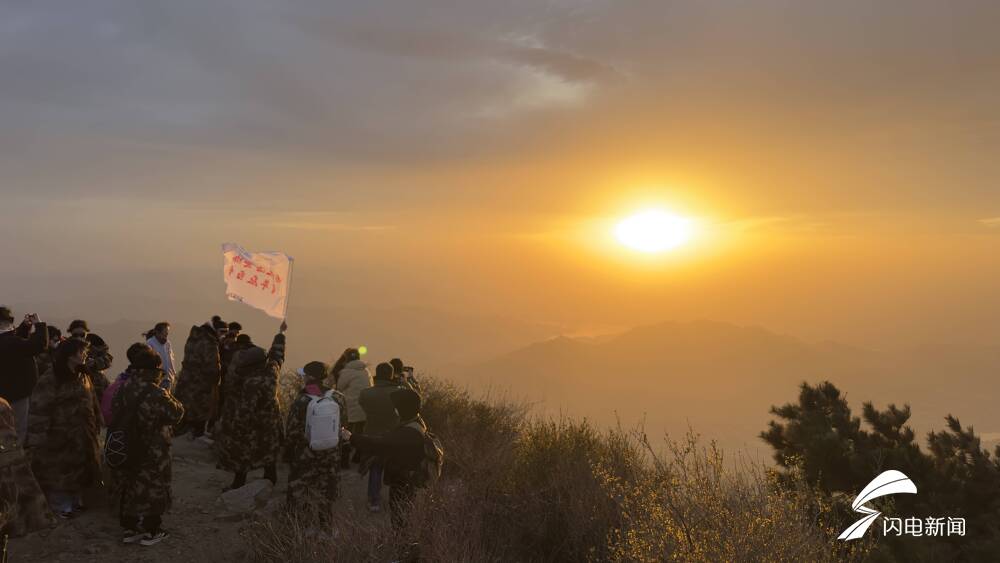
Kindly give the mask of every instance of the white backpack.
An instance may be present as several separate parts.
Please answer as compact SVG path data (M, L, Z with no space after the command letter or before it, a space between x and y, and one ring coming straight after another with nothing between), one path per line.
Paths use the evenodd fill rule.
M340 405L333 397L334 390L330 390L322 396L314 396L307 407L305 433L310 449L317 451L329 450L338 446L340 430Z

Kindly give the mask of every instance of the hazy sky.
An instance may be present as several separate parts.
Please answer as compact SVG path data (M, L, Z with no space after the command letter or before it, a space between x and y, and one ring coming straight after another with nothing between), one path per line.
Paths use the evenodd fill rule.
M231 239L253 249L286 251L297 258L294 301L299 305L422 305L593 327L700 318L756 323L802 336L878 346L945 338L986 343L1000 337L1000 257L1000 3L984 1L809 2L675 1L338 2L322 1L0 2L0 260L0 300L18 307L73 298L86 316L101 302L105 318L140 318L144 296L176 295L206 302L223 297L218 244ZM607 243L614 220L651 204L698 218L702 234L690 248L653 259L640 258Z

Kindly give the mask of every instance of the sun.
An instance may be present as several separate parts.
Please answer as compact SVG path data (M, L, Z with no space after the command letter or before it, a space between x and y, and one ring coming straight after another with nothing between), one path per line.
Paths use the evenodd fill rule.
M618 241L624 246L637 251L650 254L665 252L681 246L690 241L694 232L694 222L690 219L673 213L658 209L647 209L626 218L619 222L615 229L615 235Z

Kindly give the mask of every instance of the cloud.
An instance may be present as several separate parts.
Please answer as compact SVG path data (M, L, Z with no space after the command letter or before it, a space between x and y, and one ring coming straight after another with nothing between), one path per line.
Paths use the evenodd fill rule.
M262 213L258 211L251 220L257 227L313 231L360 232L375 232L395 230L398 225L372 221L373 217L367 215L360 217L355 214L340 212L314 211L286 211L275 213Z
M981 142L995 122L996 106L985 94L1000 87L996 73L990 73L1000 41L988 24L1000 14L997 3L973 2L955 6L923 0L876 5L858 1L818 3L696 1L512 0L508 2L302 1L233 0L136 3L123 0L0 2L0 75L17 78L0 82L0 167L5 185L41 199L100 193L141 198L161 194L196 201L267 196L290 175L336 177L350 167L368 167L364 185L378 185L387 175L512 164L571 171L598 154L602 166L643 159L667 170L673 163L710 162L735 177L772 169L778 180L752 195L794 207L828 206L863 196L873 206L896 204L904 192L915 207L939 202L945 185L949 201L969 202L995 193L995 150ZM820 186L811 181L823 170L848 170L869 178L870 161L906 164L877 167L879 190L841 186L839 176ZM499 190L465 178L440 189L435 181L399 183L391 190L429 189L444 197ZM568 181L550 189L572 197L580 188ZM814 174L803 181L785 168L798 168ZM359 182L338 182L337 192L350 192ZM920 187L899 179L908 174L920 179Z
M987 218L981 219L978 222L982 225L988 228L1000 228L1000 217L995 217L991 218Z
M256 225L260 227L316 231L360 232L373 232L393 230L397 227L393 225L357 225L330 223L296 222L263 222Z

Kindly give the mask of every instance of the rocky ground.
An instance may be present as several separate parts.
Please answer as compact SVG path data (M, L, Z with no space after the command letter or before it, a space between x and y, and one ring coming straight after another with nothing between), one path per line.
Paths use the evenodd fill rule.
M251 473L244 495L229 494L229 504L221 498L222 489L230 482L232 475L215 468L215 458L209 447L181 436L174 441L173 487L174 507L164 518L163 526L171 536L155 546L123 545L120 541L121 532L116 515L102 492L92 494L87 512L71 520L61 522L55 529L41 531L22 538L11 539L8 548L9 562L103 562L115 561L140 563L245 561L247 556L240 532L248 518L263 517L280 507L284 499L287 480L287 467L279 467L278 487L270 488L270 483L255 483L261 472ZM365 493L367 480L352 469L342 473L342 502L350 503L350 510L360 518L385 518L384 514L374 515L366 510ZM256 497L250 493L259 491Z

